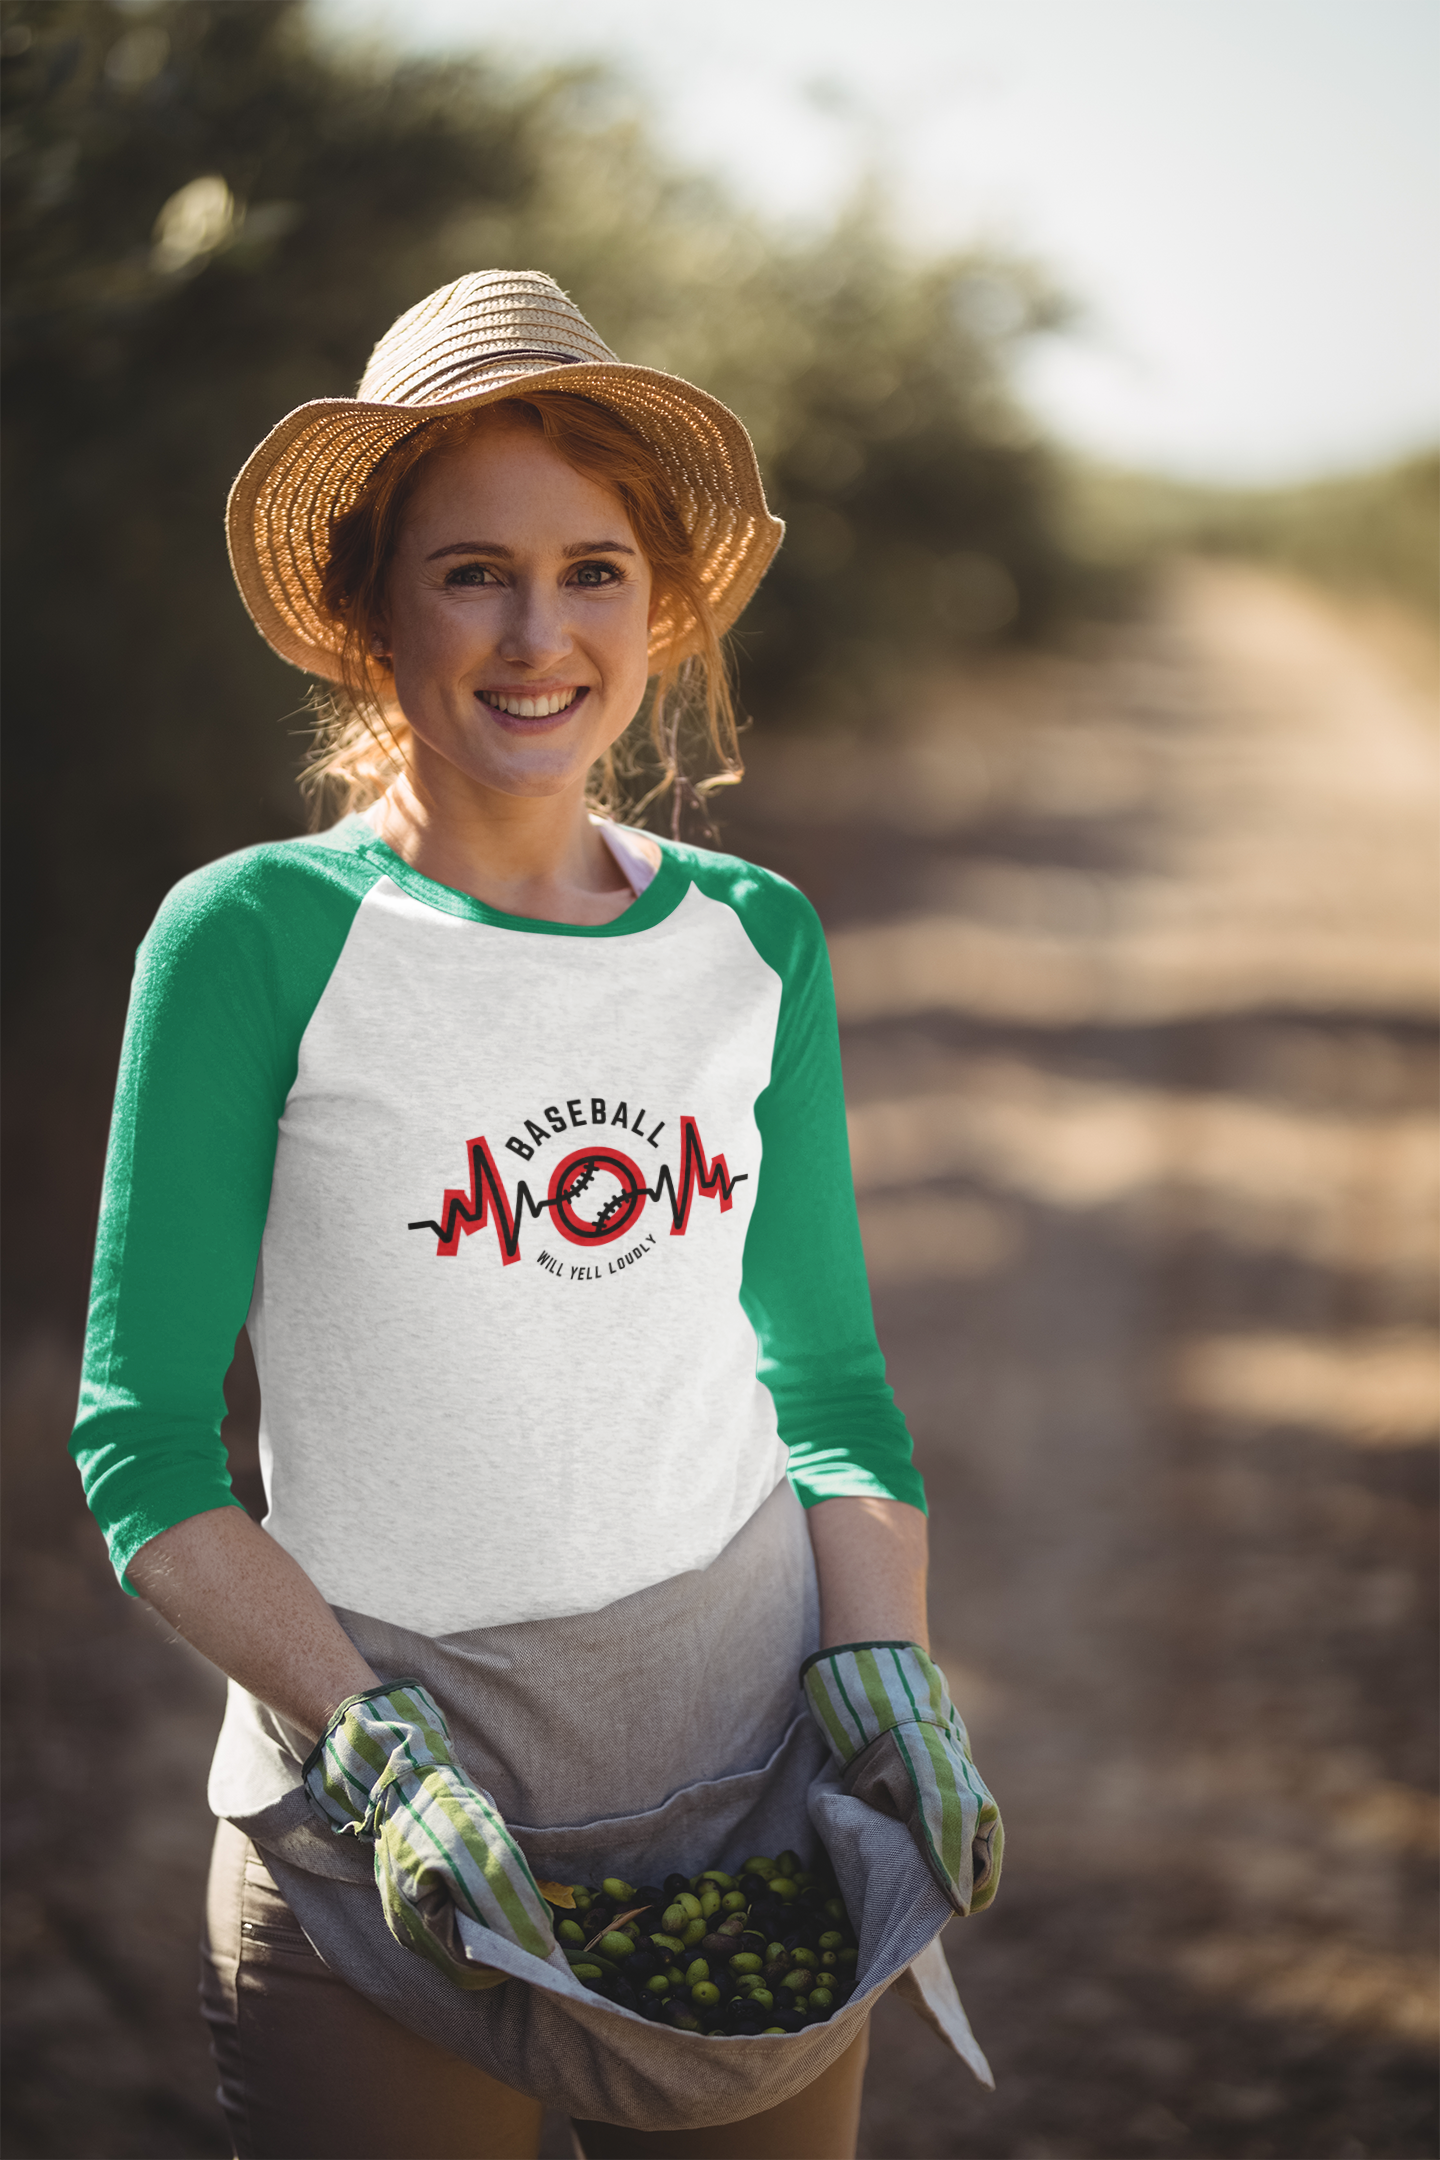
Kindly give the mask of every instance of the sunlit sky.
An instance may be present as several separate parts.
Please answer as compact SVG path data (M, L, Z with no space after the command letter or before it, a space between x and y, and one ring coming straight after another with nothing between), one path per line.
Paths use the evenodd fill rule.
M996 240L1040 259L1085 306L1082 326L1036 351L1024 382L1033 409L1065 439L1110 458L1204 477L1267 481L1362 465L1440 437L1440 7L1435 0L905 0L711 0L549 0L522 9L493 0L317 0L316 13L342 32L381 32L409 50L483 49L510 64L596 57L622 67L647 96L667 146L779 221L813 221L830 216L867 169L884 175L904 230L920 246Z

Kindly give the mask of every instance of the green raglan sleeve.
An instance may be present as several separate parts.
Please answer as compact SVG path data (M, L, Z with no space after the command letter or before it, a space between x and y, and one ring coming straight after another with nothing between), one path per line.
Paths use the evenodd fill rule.
M911 1459L911 1439L886 1378L875 1330L853 1189L832 978L820 923L808 901L782 881L753 871L754 884L739 910L755 946L781 977L783 988L770 1082L756 1103L763 1158L744 1257L742 1299L760 1342L759 1374L774 1398L780 1435L788 1447L790 1480L804 1505L851 1495L889 1497L925 1509L924 1485Z
M357 902L353 861L281 844L227 859L189 877L169 895L139 951L121 1059L101 1204L78 1416L70 1447L120 1580L139 1547L172 1525L200 1513L234 1504L221 1432L224 1379L249 1306L271 1188L280 1112L295 1076L300 1037L344 942Z

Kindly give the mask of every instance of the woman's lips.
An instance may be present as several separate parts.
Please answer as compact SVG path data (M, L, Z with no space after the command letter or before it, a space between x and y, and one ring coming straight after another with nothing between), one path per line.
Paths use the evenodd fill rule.
M562 693L559 689L550 692L529 690L487 694L479 690L474 695L485 707L488 714L503 731L518 735L535 735L556 730L571 722L588 693L588 686L577 686L570 693L567 703L557 711L521 714L508 711L492 701L492 694L503 694L507 704L529 703L543 705Z

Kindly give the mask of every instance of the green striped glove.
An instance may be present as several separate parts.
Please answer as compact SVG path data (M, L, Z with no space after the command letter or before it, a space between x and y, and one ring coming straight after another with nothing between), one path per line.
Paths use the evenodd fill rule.
M974 1768L965 1727L953 1706L943 1674L917 1644L904 1642L839 1645L813 1654L800 1669L808 1706L842 1769L846 1792L905 1822L940 1885L961 1915L983 1910L995 1897L1001 1871L1003 1828L995 1802Z
M415 1682L393 1682L342 1702L303 1769L304 1787L335 1833L373 1842L375 1874L388 1927L397 1941L431 1960L456 1984L473 1990L499 1984L505 1976L468 1960L455 1919L462 1912L542 1960L556 1948L549 1911L521 1854L492 1800L457 1765L446 1720L425 1687Z

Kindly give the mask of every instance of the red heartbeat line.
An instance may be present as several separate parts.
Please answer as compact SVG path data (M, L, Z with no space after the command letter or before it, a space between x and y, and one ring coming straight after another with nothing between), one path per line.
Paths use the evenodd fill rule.
M609 1203L589 1232L576 1226L566 1204L590 1182L594 1169L584 1170L567 1182L558 1169L548 1197L537 1200L522 1180L517 1186L513 1208L486 1140L482 1135L467 1142L470 1174L469 1189L446 1188L441 1220L425 1219L409 1223L408 1228L433 1230L437 1238L437 1257L456 1257L460 1239L488 1225L494 1228L505 1266L520 1260L519 1240L524 1221L552 1210L557 1225L572 1243L607 1243L632 1226L646 1198L656 1201L668 1194L672 1217L671 1236L685 1236L695 1192L718 1199L722 1214L732 1208L734 1187L748 1179L748 1173L730 1175L723 1153L707 1162L694 1117L680 1119L682 1139L681 1171L678 1189L668 1165L662 1165L654 1187L645 1185L628 1158L602 1146L580 1152L585 1158L600 1156L602 1165L624 1163L634 1175L614 1173L626 1189L623 1199ZM609 1219L618 1215L618 1227Z

